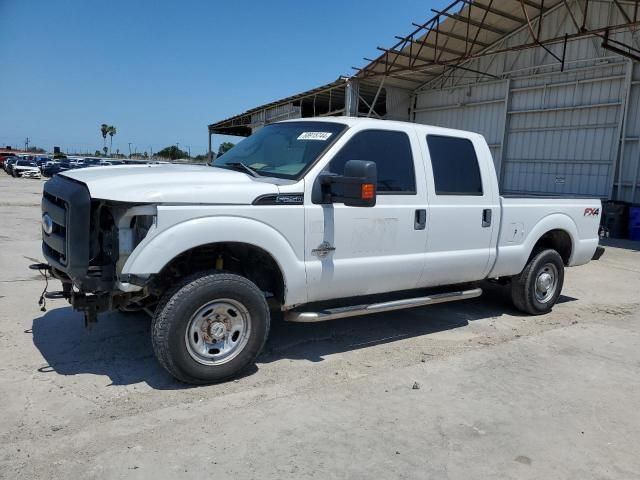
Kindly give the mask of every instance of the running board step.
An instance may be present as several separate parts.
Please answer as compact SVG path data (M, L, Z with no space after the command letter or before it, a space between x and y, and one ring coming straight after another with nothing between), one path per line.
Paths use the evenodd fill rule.
M403 299L366 305L360 305L327 309L317 312L308 312L290 311L285 313L284 320L291 322L310 323L356 316L390 311L417 307L441 303L456 301L478 297L483 293L480 288L468 290L444 293L421 297Z

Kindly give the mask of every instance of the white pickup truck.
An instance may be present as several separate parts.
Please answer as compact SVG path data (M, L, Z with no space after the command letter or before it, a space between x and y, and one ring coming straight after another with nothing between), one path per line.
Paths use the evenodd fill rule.
M478 134L410 123L338 117L287 121L266 126L214 161L213 166L150 165L96 168L61 172L45 184L42 203L43 251L47 263L32 266L46 270L62 281L63 291L47 293L48 298L64 297L92 323L102 311L143 309L153 315L152 340L157 359L177 379L195 384L227 380L255 360L268 336L271 310L280 309L287 321L312 322L471 298L482 294L476 283L487 279L506 285L517 308L532 315L548 313L560 295L566 266L582 265L602 254L598 236L600 199L507 198L500 195L492 158L484 138Z

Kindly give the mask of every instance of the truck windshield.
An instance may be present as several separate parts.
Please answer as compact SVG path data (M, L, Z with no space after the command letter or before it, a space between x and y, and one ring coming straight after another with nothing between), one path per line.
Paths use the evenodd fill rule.
M214 167L239 169L238 167L251 171L260 176L271 176L280 178L295 179L329 147L345 129L347 125L330 122L307 122L302 121L273 124L266 126L247 138L219 157L213 163Z

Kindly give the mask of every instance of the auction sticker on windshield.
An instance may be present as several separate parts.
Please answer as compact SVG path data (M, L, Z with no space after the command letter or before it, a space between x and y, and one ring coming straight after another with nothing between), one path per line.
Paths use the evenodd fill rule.
M297 140L315 140L324 141L328 139L332 134L332 132L302 132L297 138Z

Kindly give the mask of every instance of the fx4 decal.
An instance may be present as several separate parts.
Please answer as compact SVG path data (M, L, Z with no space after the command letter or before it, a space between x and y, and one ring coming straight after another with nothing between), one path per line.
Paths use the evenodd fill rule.
M600 208L585 208L584 212L584 216L599 216L600 210Z

